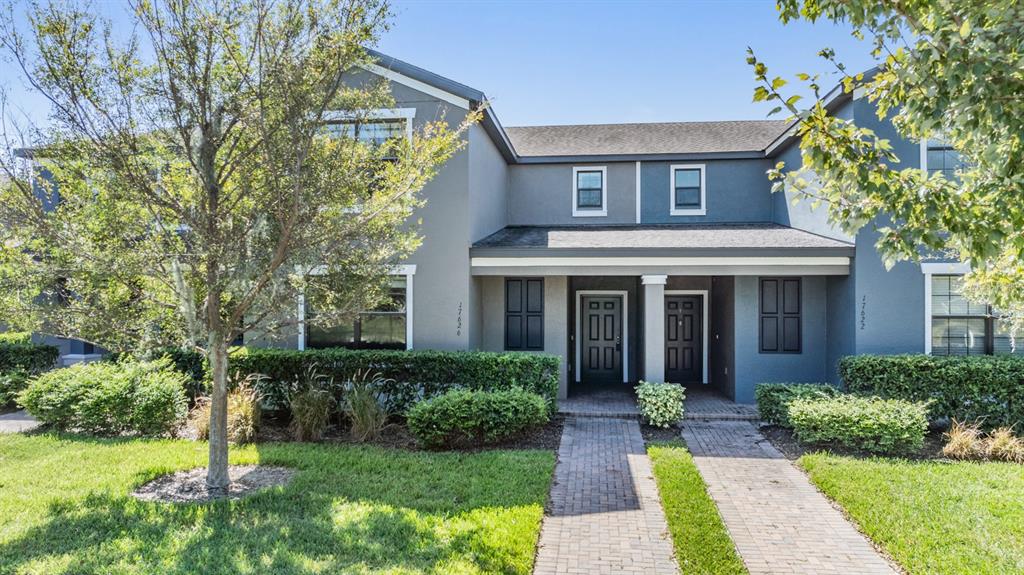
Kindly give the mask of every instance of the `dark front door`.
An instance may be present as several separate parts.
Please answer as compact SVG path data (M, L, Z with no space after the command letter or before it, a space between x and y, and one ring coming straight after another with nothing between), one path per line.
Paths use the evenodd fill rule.
M702 383L703 377L703 320L702 315L703 295L686 295L684 296L666 296L666 329L665 380L674 383Z
M623 382L622 365L622 296L583 296L581 300L580 369L581 381L585 383L619 383Z

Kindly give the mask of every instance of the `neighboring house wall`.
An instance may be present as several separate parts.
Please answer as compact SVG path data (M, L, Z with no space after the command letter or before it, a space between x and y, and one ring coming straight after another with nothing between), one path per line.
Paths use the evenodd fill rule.
M509 168L510 177L509 202L509 225L587 225L636 224L635 162L608 162L610 163L514 165ZM606 166L607 216L572 217L574 197L573 167L591 167Z
M738 222L771 222L771 207L770 186L764 173L772 164L767 160L694 160L641 163L641 224L678 224ZM704 165L706 206L706 215L670 215L673 189L671 190L671 165Z
M759 278L755 276L735 276L735 402L752 403L754 399L754 388L757 383L768 382L820 382L828 379L826 372L827 344L827 292L825 276L806 276L802 278L801 317L801 353L760 353L759 332Z

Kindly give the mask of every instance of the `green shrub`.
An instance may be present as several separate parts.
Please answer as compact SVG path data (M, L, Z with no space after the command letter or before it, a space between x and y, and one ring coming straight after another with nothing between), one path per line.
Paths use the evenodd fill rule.
M642 417L652 426L667 428L680 422L683 416L684 410L685 388L678 384L666 383L655 383L641 381L636 389L638 407Z
M286 409L290 386L312 366L320 373L339 382L357 372L370 371L389 381L379 390L389 413L402 414L417 401L436 396L453 389L467 389L491 391L519 388L538 394L545 398L552 414L557 396L560 358L551 355L520 353L369 350L329 349L303 351L279 349L239 348L232 353L229 371L245 374L263 374L267 377L259 390L267 408Z
M16 369L6 373L0 373L0 407L5 407L15 405L18 394L27 387L30 376L28 372L22 369Z
M207 357L197 350L178 347L164 347L150 350L141 356L144 361L156 360L165 357L169 358L176 370L188 376L189 380L186 391L191 401L195 401L200 396L208 392L210 388L210 383Z
M946 418L979 422L986 428L1005 426L1024 426L1024 356L984 356L952 357L920 355L864 355L844 357L839 361L839 374L848 391L911 401L931 401L930 412L933 419Z
M411 432L423 447L434 448L488 444L503 441L548 421L548 406L542 396L523 390L514 389L497 391L454 390L416 404L408 411L407 420Z
M873 452L896 454L916 451L922 447L928 425L926 404L893 399L841 395L834 397L794 399L789 403L788 414L795 435L800 441L810 443L833 443L841 446Z
M31 332L0 332L0 344L31 344L32 335Z
M20 369L28 372L33 375L47 371L54 368L60 352L57 347L46 345L38 345L27 343L0 343L0 373L6 373Z
M186 376L174 370L168 360L152 362L95 362L52 371L36 377L20 395L18 401L34 416L56 429L107 435L125 434L160 435L174 433L186 414L187 404L184 390Z
M788 415L788 404L794 399L834 397L839 394L839 390L829 384L807 383L760 383L755 386L755 396L760 419L765 422L785 427L791 427Z
M227 397L227 432L229 441L238 444L252 443L256 440L262 416L259 399L254 390L248 385L240 384L229 391ZM196 405L189 415L190 425L195 429L197 439L209 440L209 432L211 401L209 397L201 397L196 401Z

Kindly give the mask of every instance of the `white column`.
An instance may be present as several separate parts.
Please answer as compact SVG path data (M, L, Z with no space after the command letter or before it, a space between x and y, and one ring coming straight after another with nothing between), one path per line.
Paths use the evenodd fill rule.
M644 368L643 380L650 382L663 382L665 370L665 330L664 293L668 275L645 275L641 277L644 288Z

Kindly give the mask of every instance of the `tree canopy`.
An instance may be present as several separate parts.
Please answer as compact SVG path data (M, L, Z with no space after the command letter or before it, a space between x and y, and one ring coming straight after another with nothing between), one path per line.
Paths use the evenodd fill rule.
M938 172L930 176L916 166L899 162L890 142L868 129L829 114L820 98L826 76L801 73L796 79L809 85L818 100L811 105L802 105L798 96L787 94L787 80L770 74L767 65L750 52L748 59L760 84L755 90L754 99L776 101L797 120L803 166L797 171L780 164L769 173L777 190L790 189L827 207L830 222L851 235L869 224L879 227L878 249L888 267L899 261L944 256L967 262L973 267L965 281L972 298L987 301L1020 326L1024 324L1024 54L1024 5L1016 0L778 0L777 5L782 23L799 19L850 23L856 36L871 39L877 68L870 71L849 71L829 48L820 53L837 71L844 90L861 95L877 107L878 117L891 120L901 136L915 142L930 138L944 141L960 154L965 164L950 178Z

